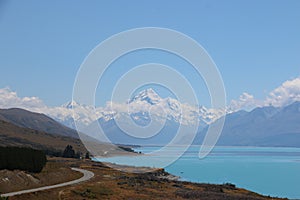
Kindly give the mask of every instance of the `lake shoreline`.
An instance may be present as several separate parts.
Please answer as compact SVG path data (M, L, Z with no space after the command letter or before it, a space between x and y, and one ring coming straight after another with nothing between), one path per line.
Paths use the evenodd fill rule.
M133 166L129 165L121 165L113 163L104 162L96 161L93 160L92 162L102 164L110 168L111 168L131 173L140 174L143 176L143 174L154 174L156 178L169 181L175 182L180 185L181 184L202 185L206 185L210 187L228 187L232 189L234 188L239 189L246 191L250 191L248 189L244 189L239 187L236 187L236 185L231 183L216 184L210 183L202 183L184 180L182 180L180 176L177 176L172 174L168 172L163 168L142 167ZM262 197L273 199L286 199L288 198L280 197L272 197L268 195L262 195L258 193L254 192L251 192L251 196L253 194L257 194Z
M154 168L164 168L169 173L179 178L178 181L186 181L194 183L200 183L221 184L229 182L243 188L246 188L261 194L274 196L287 197L294 199L299 198L299 188L297 183L298 179L292 174L297 174L295 170L299 169L299 163L300 149L296 148L264 147L216 147L214 151L206 158L200 162L197 153L200 146L193 146L191 151L189 151L178 160L170 166L164 167L149 164L149 158L154 156L146 154L157 147L147 147L136 149L145 153L140 156L118 157L112 157L97 161L114 163L117 165L128 165L137 167L146 166ZM287 170L282 171L283 168ZM200 171L196 169L201 169Z
M118 165L117 166L121 168L127 168L127 172L118 170L114 167L112 168L106 165L108 163L97 162L89 160L69 159L54 157L48 159L47 166L50 166L54 172L56 166L60 169L62 165L67 170L72 167L75 167L87 170L92 172L96 175L88 181L75 185L63 188L51 189L46 191L42 191L14 196L13 199L18 200L27 200L25 199L37 200L41 199L48 200L56 199L59 195L63 199L79 199L86 198L89 196L98 199L108 198L111 199L167 199L212 199L221 200L226 199L230 200L247 199L260 200L283 199L285 198L273 198L256 193L245 189L239 188L234 185L229 183L221 184L194 183L186 181L180 181L171 178L175 177L163 169L156 169L150 172L149 173L149 168L133 167ZM61 177L68 175L68 173L63 173ZM39 176L34 173L35 178ZM16 184L11 183L12 186Z

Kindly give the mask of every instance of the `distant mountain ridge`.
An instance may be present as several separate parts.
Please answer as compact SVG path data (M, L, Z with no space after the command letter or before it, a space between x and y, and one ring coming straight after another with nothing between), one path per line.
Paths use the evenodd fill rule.
M300 102L295 102L283 108L278 108L270 106L257 108L249 112L241 111L233 113L227 115L223 130L220 138L217 144L226 146L230 145L247 146L271 146L294 147L300 147ZM204 130L196 137L195 143L200 144L202 143L206 130Z
M0 109L0 120L13 124L19 127L32 129L56 135L78 138L77 131L76 131L60 124L60 122L70 123L71 127L75 127L73 115L82 133L87 133L89 137L94 137L99 123L107 136L113 143L122 144L131 144L144 145L142 144L164 145L174 137L179 126L185 127L189 131L189 127L198 123L198 131L193 144L201 144L206 133L208 124L213 123L220 116L224 115L224 111L220 110L215 110L211 111L203 107L193 107L171 98L161 98L153 89L147 89L134 96L125 103L113 105L111 110L109 106L102 108L94 108L91 106L82 105L73 101L59 108L57 113L68 113L66 114L56 115L62 117L58 122L43 114L35 113L20 109L15 108L11 109ZM282 108L269 106L256 108L249 112L241 110L236 112L227 114L226 119L222 133L217 145L232 146L236 145L251 146L277 146L300 147L300 102L295 102ZM119 123L130 128L129 120L135 122L138 126L145 127L152 123L157 125L166 124L159 133L148 140L138 138L144 134L142 129L137 137L132 137L119 127Z
M130 137L116 124L116 120L124 124L128 119L128 115L138 126L146 126L152 122L158 123L162 123L166 122L166 126L160 132L160 137L157 136L150 138L148 142L152 144L164 144L169 140L173 138L179 125L190 126L196 122L200 123L194 144L201 144L206 133L204 129L208 124L212 123L220 116L224 115L225 111L212 110L212 112L204 107L193 107L181 103L175 99L169 98L161 98L153 89L147 89L134 96L125 104L117 104L113 110L107 109L99 109L95 111L98 118L88 125L83 126L86 133L90 134L94 134L99 123L110 140L115 143L136 144L147 144L146 140ZM227 114L225 124L220 138L217 144L219 145L272 146L300 146L299 142L300 125L299 102L295 102L287 106L281 108L269 106L256 108L249 112L242 110ZM83 108L80 104L73 102L68 106L76 109ZM85 110L89 107L84 106ZM163 117L166 121L162 121Z
M243 110L233 113L227 114L222 132L217 144L221 146L257 146L290 147L300 147L300 102L295 102L287 106L280 108L271 106L255 108L255 109L249 112ZM112 118L105 120L101 118L90 127L91 129L86 131L91 133L95 131L92 127L100 124L106 135L113 143L120 143L144 145L165 145L175 137L178 128L180 124L178 122L168 119L165 125L157 135L146 139L133 137L129 136L128 134L118 127L114 118ZM204 138L206 134L207 127L203 129L200 125L193 144L202 144ZM144 120L146 125L148 118L143 118L139 115L138 120ZM143 126L142 122L138 121L138 124ZM144 113L140 114L145 117ZM141 113L134 113L137 115ZM190 134L188 131L186 134Z

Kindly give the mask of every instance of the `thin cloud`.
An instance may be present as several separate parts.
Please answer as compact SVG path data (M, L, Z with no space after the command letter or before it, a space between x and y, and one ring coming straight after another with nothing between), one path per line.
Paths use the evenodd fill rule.
M238 100L233 100L231 101L229 106L228 107L228 112L234 112L242 109L246 110L250 110L256 107L257 107L261 106L261 102L258 100L254 98L254 96L248 93L244 92L239 98Z

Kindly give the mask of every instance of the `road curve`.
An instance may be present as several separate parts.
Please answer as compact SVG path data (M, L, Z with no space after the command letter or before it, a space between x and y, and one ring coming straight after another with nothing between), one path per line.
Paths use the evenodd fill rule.
M54 185L31 189L14 192L3 194L0 195L2 197L7 197L12 196L19 195L27 193L35 192L45 190L61 187L62 187L79 183L85 181L86 181L94 177L94 173L90 171L82 169L76 168L71 168L72 170L77 171L83 173L83 177L79 178L79 179L67 182Z

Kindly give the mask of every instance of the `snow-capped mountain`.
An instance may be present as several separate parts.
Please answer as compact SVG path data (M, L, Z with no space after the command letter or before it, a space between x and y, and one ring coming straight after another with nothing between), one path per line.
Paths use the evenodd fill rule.
M172 120L179 123L181 121L182 115L181 103L175 99L169 98L162 99L154 90L150 88L151 89L144 90L139 93L135 96L129 100L127 106L131 116L132 116L132 119L138 123L142 120L151 121L150 116L155 119L159 121L160 121L160 118L165 118L169 120Z
M72 101L57 107L49 108L46 114L63 124L69 127L74 129L76 128L75 124L75 120L77 125L78 126L87 126L97 119L101 116L101 112L99 112L99 109L95 108L94 107L80 104L74 101Z
M151 120L155 120L163 122L166 120L168 120L185 125L197 124L198 122L201 127L211 122L220 117L223 113L212 109L208 109L202 106L201 107L189 105L189 104L179 102L178 100L169 97L167 98L161 98L154 90L150 88L142 91L135 96L128 100L127 103L122 104L112 103L111 101L111 106L106 106L102 113L106 120L110 120L113 118L120 118L125 114L129 114L134 121L138 124L143 124L147 125ZM109 112L109 117L106 117L108 110Z
M175 99L169 97L165 98L160 97L153 89L148 89L142 91L128 100L126 103L120 103L108 102L107 105L99 110L100 115L98 119L87 127L80 130L80 131L88 134L91 136L103 141L107 139L111 142L115 143L130 144L149 144L164 145L171 141L176 135L178 130L184 130L184 135L180 135L176 140L177 140L176 144L191 143L190 139L192 138L194 134L201 130L218 117L223 113L212 109L208 109L202 106L200 107L182 103ZM100 124L102 131L98 129Z
M152 105L154 105L160 102L161 100L160 96L151 88L147 89L142 91L137 95L130 99L128 103L130 104L131 103L141 101L139 102L144 101Z
M100 120L106 122L115 119L121 120L128 114L134 122L139 125L144 126L148 125L153 120L163 123L167 120L173 121L184 125L199 124L201 127L214 121L224 114L223 110L208 109L203 106L197 106L179 102L178 100L169 97L167 98L162 98L151 88L142 91L128 100L129 101L123 103L107 102L106 106L96 108L92 106L84 105L78 103L74 101L69 102L59 107L49 109L47 114L58 121L71 128L75 128L74 120L76 121L76 125L81 127L88 126L96 120Z
M94 108L93 106L82 105L75 102L70 102L59 107L49 109L47 114L66 125L74 128L73 114L76 121L76 125L81 127L84 133L97 138L95 134L99 123L108 139L114 143L139 144L153 144L162 145L166 144L174 138L179 126L190 127L197 126L198 128L196 137L194 141L195 144L201 144L205 135L206 129L202 129L208 124L214 123L220 116L224 115L225 111L216 109L209 109L203 106L194 106L180 102L172 98L161 98L152 88L141 92L134 96L124 103L118 103L108 102L105 107ZM260 107L248 112L244 111L233 112L226 110L226 120L223 131L218 143L220 145L283 146L294 146L299 147L299 120L300 102L296 102L285 107L274 107L270 106ZM144 140L143 137L149 133L146 128L152 122L157 126L164 123L164 127L155 135ZM119 125L134 131L141 137L132 137ZM137 126L142 127L146 127L145 129L131 129L132 125L127 122L134 121ZM186 131L187 136L190 132Z

